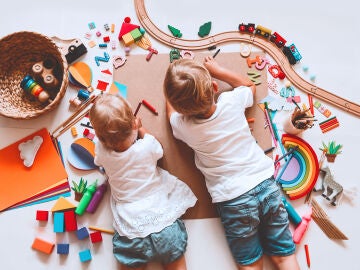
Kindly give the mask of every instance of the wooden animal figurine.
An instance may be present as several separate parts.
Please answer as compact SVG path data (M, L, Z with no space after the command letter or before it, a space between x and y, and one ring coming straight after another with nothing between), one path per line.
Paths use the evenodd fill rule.
M322 180L322 184L321 189L318 189L314 188L315 191L323 190L322 196L329 200L332 205L336 206L338 202L338 196L343 192L343 188L340 184L335 181L329 167L327 165L326 167L321 169L321 172L325 173L324 174L324 176Z

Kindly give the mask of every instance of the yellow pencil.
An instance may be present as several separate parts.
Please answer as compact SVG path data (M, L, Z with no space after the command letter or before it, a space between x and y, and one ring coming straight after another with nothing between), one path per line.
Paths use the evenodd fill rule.
M114 230L102 228L94 226L91 226L87 227L91 230L93 230L98 231L110 234L114 234L115 232Z

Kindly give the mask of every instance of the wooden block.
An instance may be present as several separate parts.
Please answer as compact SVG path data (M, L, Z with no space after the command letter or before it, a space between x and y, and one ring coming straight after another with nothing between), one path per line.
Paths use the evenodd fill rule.
M64 232L64 227L65 229L64 222L64 213L62 212L55 212L54 215L54 232L56 233L60 233Z
M131 33L128 33L122 36L123 43L124 41L125 46L129 46L135 42L134 38L132 37Z
M68 211L64 212L65 226L65 230L68 231L76 231L77 229L77 222L75 213L72 209L71 211Z
M48 219L48 211L44 210L37 210L36 216L36 220L41 221L47 221Z
M95 231L97 232L94 232L90 234L90 238L92 243L101 242L102 240L102 236L100 231Z
M142 34L139 29L135 29L130 32L130 33L134 40L137 41L141 39L142 35Z
M91 253L89 249L84 250L79 252L79 257L81 262L85 262L88 261L92 259Z
M77 237L80 241L81 240L86 238L89 237L89 233L86 227L83 227L76 231Z
M51 254L51 253L53 249L55 244L41 239L39 238L35 238L34 243L33 241L32 248L34 249L42 252L47 254Z
M63 211L74 209L76 209L76 206L67 200L63 197L60 197L52 208L51 210L52 212Z
M69 254L69 244L63 244L59 243L58 245L57 243L57 254Z

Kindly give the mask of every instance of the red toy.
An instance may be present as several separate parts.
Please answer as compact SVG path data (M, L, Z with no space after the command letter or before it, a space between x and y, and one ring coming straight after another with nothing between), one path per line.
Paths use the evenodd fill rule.
M253 33L255 29L255 24L251 23L246 24L242 23L240 23L238 28L240 32L244 32Z
M275 65L271 65L268 69L269 73L275 78L277 78L281 79L281 80L285 78L285 74L284 73L280 67L281 66Z
M284 46L286 44L286 40L276 32L274 32L270 37L270 41L276 44L276 46L280 48Z
M97 231L90 234L90 236L91 242L94 243L101 242L102 240L102 236L100 231Z
M64 212L65 226L65 230L68 231L76 231L77 229L77 222L75 212L71 210L72 211L68 211Z
M36 220L41 221L47 221L48 219L48 211L42 210L37 210L36 215Z

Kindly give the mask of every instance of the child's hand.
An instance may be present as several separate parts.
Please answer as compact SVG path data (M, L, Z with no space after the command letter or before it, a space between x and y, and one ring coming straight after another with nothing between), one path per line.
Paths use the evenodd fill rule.
M220 75L223 69L218 63L212 56L206 56L204 60L204 65L209 72L211 76L212 76L216 78Z
M140 129L142 126L141 118L137 117L135 119L135 125L137 129Z

